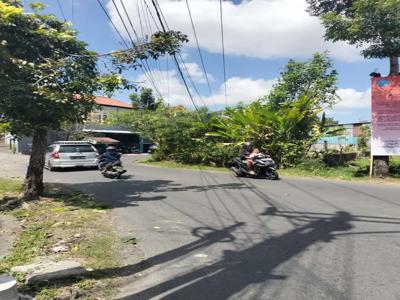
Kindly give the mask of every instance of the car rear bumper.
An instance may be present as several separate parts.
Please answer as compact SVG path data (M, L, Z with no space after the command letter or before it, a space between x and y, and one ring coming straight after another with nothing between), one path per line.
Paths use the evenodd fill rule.
M98 165L98 161L97 159L95 160L76 161L58 160L51 160L50 162L52 167L57 168L64 168L83 167L97 167Z

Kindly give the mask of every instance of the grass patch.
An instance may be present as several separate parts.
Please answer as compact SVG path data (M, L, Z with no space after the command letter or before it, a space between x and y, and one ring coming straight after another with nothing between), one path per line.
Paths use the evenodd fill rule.
M118 239L110 231L108 236L106 233L92 238L81 243L77 249L77 253L82 257L86 258L87 263L86 266L95 269L99 270L107 268L117 267L119 264L114 254L118 250L114 248L118 245ZM101 231L105 233L110 230L107 228L103 228Z
M141 164L158 167L174 169L198 170L207 171L229 172L229 169L224 167L218 167L202 165L195 165L179 163L174 161L156 161L149 159L151 160L140 161L137 163Z
M55 288L44 288L36 295L35 299L38 300L51 300L56 298L58 293L58 290Z
M282 169L278 170L281 176L309 177L338 179L347 180L369 180L369 174L370 162L369 158L361 158L349 162L343 166L329 167L319 160L312 160L310 159L303 162L294 167ZM390 176L384 181L393 182L399 182L400 176L400 158L395 157L390 159Z
M1 199L7 194L18 194L22 189L22 183L21 181L3 178L0 178L0 199Z
M0 273L8 273L13 266L22 265L41 261L74 258L83 262L86 267L98 270L118 267L120 263L118 259L118 252L123 243L113 230L109 214L105 207L97 203L87 195L79 193L67 193L46 185L46 196L37 201L29 202L22 207L8 212L18 219L24 228L18 235L9 254L0 261ZM116 284L111 279L88 279L82 278L67 283L63 282L56 282L50 286L27 286L23 284L24 278L23 274L15 274L21 289L26 293L31 293L37 299L53 299L57 297L57 293L66 287L73 289L85 290L83 294L91 299L91 290L95 291L96 297L109 295ZM54 253L51 249L54 245L61 242L68 246L68 252ZM18 190L18 184L13 184L2 185L5 193ZM9 191L5 186L11 187Z
M301 177L322 178L348 180L369 180L369 172L370 162L369 158L361 158L350 162L345 165L336 167L329 167L319 160L308 159L294 167L286 168L277 170L281 176L288 177ZM194 165L178 163L173 161L155 161L150 159L148 160L137 162L141 164L158 167L174 169L199 170L208 171L229 172L229 169L224 167L218 167L199 165ZM400 182L400 157L390 157L390 177L384 180L388 182ZM376 179L372 181L381 181L383 180Z

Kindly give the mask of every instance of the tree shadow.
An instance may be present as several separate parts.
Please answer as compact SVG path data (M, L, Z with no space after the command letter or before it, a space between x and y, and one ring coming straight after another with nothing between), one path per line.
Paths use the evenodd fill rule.
M173 192L183 192L187 191L199 193L216 189L248 189L249 187L243 184L237 183L216 184L202 185L189 185L187 186L178 184L171 180L129 180L129 182L127 177L126 180L112 180L104 182L101 182L65 184L61 183L53 184L67 190L79 191L95 197L95 200L111 208L134 206L138 206L140 202L151 201L159 201L167 198L166 194Z
M252 284L263 283L273 280L286 280L286 275L274 274L274 270L285 262L304 251L313 244L320 242L331 242L335 237L335 232L349 231L352 227L351 223L353 216L346 212L338 211L334 216L318 218L281 236L267 239L246 249L234 251L230 250L224 251L221 259L211 265L207 265L185 274L171 279L126 297L123 299L149 299L162 296L162 299L227 299ZM329 293L336 293L337 298L344 298L340 291L330 288Z
M190 243L174 249L149 258L135 264L117 268L105 269L99 270L92 273L92 276L98 278L120 277L129 276L139 272L141 272L151 267L165 263L184 256L192 252L212 245L218 243L233 243L236 239L232 233L236 229L246 224L245 223L239 222L221 229L217 229L210 227L198 227L193 229L191 233L194 236L198 237L198 239Z

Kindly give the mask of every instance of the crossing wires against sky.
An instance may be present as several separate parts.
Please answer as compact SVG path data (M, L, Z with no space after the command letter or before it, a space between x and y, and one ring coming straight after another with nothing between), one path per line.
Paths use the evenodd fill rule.
M162 10L158 0L132 0L133 2L124 2L124 0L110 0L109 4L113 7L115 14L112 19L110 14L102 3L102 0L96 0L106 15L112 26L126 48L130 48L134 49L138 43L148 40L155 32L160 31L167 33L170 29ZM141 68L149 83L161 98L165 98L164 95L170 96L170 85L169 81L170 73L169 69L168 58L164 58L166 61L167 70L163 71L159 60L144 59ZM207 107L207 103L204 100L192 76L191 70L186 63L181 53L177 51L171 58L193 106L197 111L199 106L195 101L201 101L203 107ZM185 0L188 16L188 21L190 22L201 67L207 86L209 94L214 106L216 106L208 72L207 72L205 60L203 56L190 5L189 0ZM223 9L222 0L220 0L220 7L219 11L221 35L222 59L225 105L227 105L226 67L224 34ZM117 27L115 22L118 22L122 26ZM114 21L116 16L119 21ZM196 93L196 98L192 95Z

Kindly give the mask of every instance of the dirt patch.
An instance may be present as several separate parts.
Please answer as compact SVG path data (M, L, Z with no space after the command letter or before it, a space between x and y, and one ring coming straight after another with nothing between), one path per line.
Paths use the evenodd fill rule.
M64 260L70 258L81 261L83 265L91 271L91 275L71 279L67 281L47 282L33 286L24 284L24 274L13 274L18 279L20 291L35 296L35 299L104 299L111 298L118 288L118 278L117 274L110 275L110 270L117 272L123 263L120 258L123 251L135 251L135 245L126 245L113 229L111 214L106 207L98 204L90 197L81 193L63 191L54 187L47 187L48 192L46 196L37 201L26 203L20 208L8 212L4 220L13 220L17 227L10 226L7 230L17 232L15 240L11 249L9 249L10 243L4 243L4 253L11 250L0 262L0 273L9 271L14 266L40 262ZM131 250L120 250L126 247Z
M1 259L8 254L11 249L13 241L15 240L16 236L20 233L21 229L21 228L16 218L10 215L4 214L0 214L0 255Z

